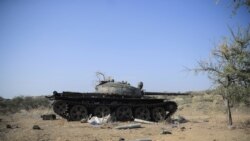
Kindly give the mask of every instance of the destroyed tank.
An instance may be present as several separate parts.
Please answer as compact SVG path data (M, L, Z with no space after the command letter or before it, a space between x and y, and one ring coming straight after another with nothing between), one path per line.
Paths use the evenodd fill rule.
M148 95L177 95L180 93L168 93L148 92L144 92L143 88L143 84L141 81L138 85L138 87L131 86L128 82L116 82L113 80L103 80L98 83L95 88L97 90L94 92L88 92L84 93L74 92L65 92L59 93L54 90L53 95L47 97L48 99L53 100L53 109L55 113L66 119L70 121L78 121L82 119L87 119L90 115L99 117L103 117L108 115L112 115L115 119L120 121L129 120L133 120L134 118L151 121L155 121L157 122L165 119L173 114L177 109L177 105L174 101L170 101L165 99L161 99L155 98Z

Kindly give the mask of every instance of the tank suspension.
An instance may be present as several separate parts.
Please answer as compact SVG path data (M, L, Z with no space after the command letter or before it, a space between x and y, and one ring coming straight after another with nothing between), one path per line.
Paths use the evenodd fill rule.
M165 120L166 116L166 112L164 108L162 107L156 107L152 109L152 116L153 120L159 122L157 121L161 121Z
M94 111L94 115L96 115L98 117L104 117L112 113L111 112L111 111L109 107L107 106L100 106L96 107Z
M116 118L119 120L131 120L133 118L133 114L131 108L128 106L121 106L117 108L116 111Z
M70 120L77 121L78 121L85 118L86 120L88 117L88 112L86 107L82 105L76 105L72 107L70 111Z
M148 120L148 122L151 118L150 115L150 111L147 107L141 106L143 107L139 107L135 109L135 113L134 114L135 118L141 119L144 120Z

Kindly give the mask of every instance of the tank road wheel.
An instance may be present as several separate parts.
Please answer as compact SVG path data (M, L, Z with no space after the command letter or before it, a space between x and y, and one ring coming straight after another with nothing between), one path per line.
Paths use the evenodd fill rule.
M166 112L164 108L161 107L157 107L153 109L152 112L152 117L154 121L160 121L165 119L166 117Z
M150 118L150 112L148 108L144 107L138 107L137 109L136 107L135 114L135 118L141 119L144 120L150 120L151 116Z
M70 111L70 119L74 121L78 121L84 118L87 118L88 116L88 112L86 108L84 106L80 105L76 105L72 107Z
M132 119L132 111L130 107L126 106L121 106L117 108L116 111L116 118L119 120L128 120Z
M98 117L104 117L110 114L111 112L110 113L110 108L106 106L100 106L96 107L94 111L94 115L96 115Z
M66 113L68 109L68 104L66 102L62 101L55 101L53 104L53 108L54 112L61 116L64 116Z

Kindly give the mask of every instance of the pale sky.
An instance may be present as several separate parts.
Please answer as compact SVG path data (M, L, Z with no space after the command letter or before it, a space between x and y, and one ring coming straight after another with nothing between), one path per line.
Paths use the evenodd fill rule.
M237 15L232 16L232 9L227 0L221 0L218 5L212 0L191 0L189 1L173 0L80 0L0 0L0 96L7 98L22 95L49 95L55 90L60 92L65 91L90 92L94 90L94 83L96 79L95 72L100 71L113 78L119 81L125 80L136 86L139 81L144 81L144 89L147 91L169 91L178 92L204 90L211 88L213 86L205 74L195 75L184 70L186 66L192 68L196 66L198 60L208 58L210 51L223 37L229 35L228 27L236 28L239 26L245 26L249 24L250 18L245 9L240 9Z

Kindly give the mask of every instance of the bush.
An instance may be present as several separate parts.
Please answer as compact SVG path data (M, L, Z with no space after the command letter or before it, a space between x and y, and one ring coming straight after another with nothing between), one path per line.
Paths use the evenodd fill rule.
M5 99L1 97L0 98L0 110L1 112L6 113L10 112L12 113L17 112L23 109L25 110L29 110L37 108L43 107L45 108L50 106L50 104L49 100L44 97L40 96L36 97L26 96L17 96L19 97L15 97L12 99Z

